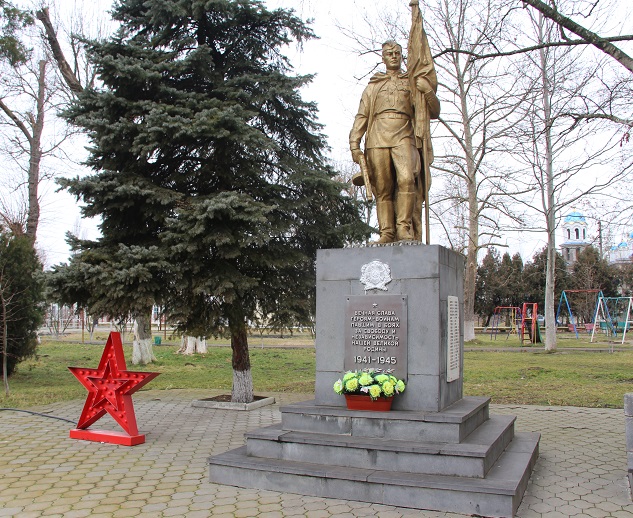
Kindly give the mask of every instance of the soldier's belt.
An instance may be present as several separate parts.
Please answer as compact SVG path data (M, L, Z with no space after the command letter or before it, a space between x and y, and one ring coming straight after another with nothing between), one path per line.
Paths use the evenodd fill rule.
M375 119L411 119L410 115L399 113L382 113L375 116Z

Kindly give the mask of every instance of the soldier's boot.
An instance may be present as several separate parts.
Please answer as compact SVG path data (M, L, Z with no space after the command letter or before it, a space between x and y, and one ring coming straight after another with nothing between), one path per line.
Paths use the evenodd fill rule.
M396 200L396 239L399 241L409 241L414 240L413 221L413 214L416 201L416 192L405 192L407 193L398 192Z
M376 208L379 226L380 235L379 239L370 243L371 244L385 244L394 242L396 233L395 224L394 204L390 201L381 201L377 200Z

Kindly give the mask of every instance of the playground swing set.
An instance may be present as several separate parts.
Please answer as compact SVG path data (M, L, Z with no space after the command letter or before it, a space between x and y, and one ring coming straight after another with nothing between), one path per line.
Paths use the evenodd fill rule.
M568 294L575 294L582 293L589 294L594 293L598 296L596 300L600 300L603 295L601 290L595 289L589 289L587 290L563 290L559 302L556 314L556 322L557 326L562 325L560 317L561 311L564 307L567 311L568 320L569 322L568 327L569 331L574 332L577 338L579 338L578 330L579 324L576 316L573 314L571 304L569 300ZM593 324L585 325L585 329L588 333L593 330Z
M598 298L594 315L594 324L591 338L591 342L593 342L596 327L608 335L617 337L619 332L622 334L621 343L623 344L625 340L627 332L633 323L631 319L633 311L633 297L604 297L601 292Z
M541 343L540 329L538 323L538 305L535 303L523 303L522 307L516 306L498 306L494 309L492 318L491 333L490 337L496 339L497 335L500 331L500 325L502 320L509 321L510 325L509 330L507 327L506 341L510 335L516 333L523 345L527 341L531 343Z
M590 342L593 342L597 330L611 336L617 337L620 332L622 335L621 343L624 343L627 332L633 323L631 319L633 311L633 297L605 297L601 290L596 289L592 290L564 290L562 291L556 315L556 319L557 325L561 325L560 314L563 307L567 310L569 331L575 332L576 338L579 338L579 324L577 318L573 313L571 304L568 295L572 293L596 293L596 300L593 322L589 324L584 324L585 330L591 333L591 337Z

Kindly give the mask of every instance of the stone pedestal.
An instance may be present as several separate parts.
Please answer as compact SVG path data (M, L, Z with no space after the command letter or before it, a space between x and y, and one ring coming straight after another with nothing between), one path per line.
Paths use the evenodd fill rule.
M394 400L394 409L437 412L462 398L463 332L463 279L464 263L461 255L440 246L403 245L367 247L348 249L320 250L317 255L317 302L316 345L317 365L315 393L316 403L322 405L345 406L344 398L334 393L331 387L351 365L344 365L345 352L349 345L346 340L351 323L345 312L349 298L365 297L370 303L379 303L385 297L400 295L406 299L406 324L407 369L405 373L396 373L407 380L407 390ZM448 297L456 297L459 301L459 322L458 350L459 374L456 380L450 383L446 380L448 357ZM391 280L385 285L385 289L367 289L360 279L362 267L375 261L389 267ZM355 368L374 367L390 368L389 364L359 364ZM369 355L378 356L370 351Z
M513 516L520 503L538 454L539 433L514 434L514 416L489 416L489 398L462 397L463 377L463 260L460 255L439 246L399 245L319 251L317 258L317 363L315 400L281 407L282 423L246 433L246 446L209 458L210 480L217 483L415 508L487 516ZM394 368L394 374L407 380L406 390L395 398L392 412L347 411L344 396L333 393L333 384L347 369Z

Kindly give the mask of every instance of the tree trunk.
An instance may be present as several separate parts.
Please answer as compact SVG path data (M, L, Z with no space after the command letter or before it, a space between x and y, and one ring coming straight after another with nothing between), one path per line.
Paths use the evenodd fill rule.
M182 336L181 340L181 344L180 348L176 352L176 354L191 355L198 354L203 354L207 353L207 349L206 338L204 337Z
M556 211L554 187L553 146L551 133L552 129L552 117L550 99L550 79L548 75L547 60L544 49L540 49L540 54L543 104L545 127L545 160L546 188L545 207L547 232L548 236L546 274L545 305L546 332L545 337L545 350L551 351L556 350L557 345L555 311L555 273L556 264L555 217ZM545 40L542 30L544 22L541 18L539 40L539 44Z
M151 337L151 314L149 310L143 314L137 315L135 324L133 345L132 364L137 365L144 365L157 361L153 353Z
M459 69L458 79L461 102L461 111L464 134L464 149L466 161L467 177L468 209L468 235L466 265L464 275L464 342L475 340L475 296L477 269L477 258L479 247L478 195L477 170L473 145L473 139L468 102L468 90L464 80L463 71Z
M2 308L2 370L3 382L5 390L5 395L9 396L8 367L8 335L7 314L6 301L4 295L0 292L0 300Z
M92 322L89 328L89 339L91 343L93 341L94 333L97 327L98 323L98 317L90 317L92 318Z
M49 15L49 9L46 7L36 12L36 18L40 20L42 24L53 55L58 65L58 68L65 82L74 93L79 93L84 90L66 59L63 53L61 46L59 42Z
M250 360L248 348L248 342L246 325L243 318L238 322L230 322L231 338L233 378L232 397L232 402L245 403L249 403L253 401L253 383L250 365Z
M35 118L30 114L30 121L32 132L32 138L29 139L29 150L30 154L29 161L28 184L28 214L26 228L26 234L34 244L36 239L36 235L40 217L40 209L38 191L40 179L40 167L42 155L41 144L41 140L44 127L44 116L45 112L44 107L46 96L46 86L45 82L46 72L46 61L42 60L39 63L38 90L37 99L37 112Z

